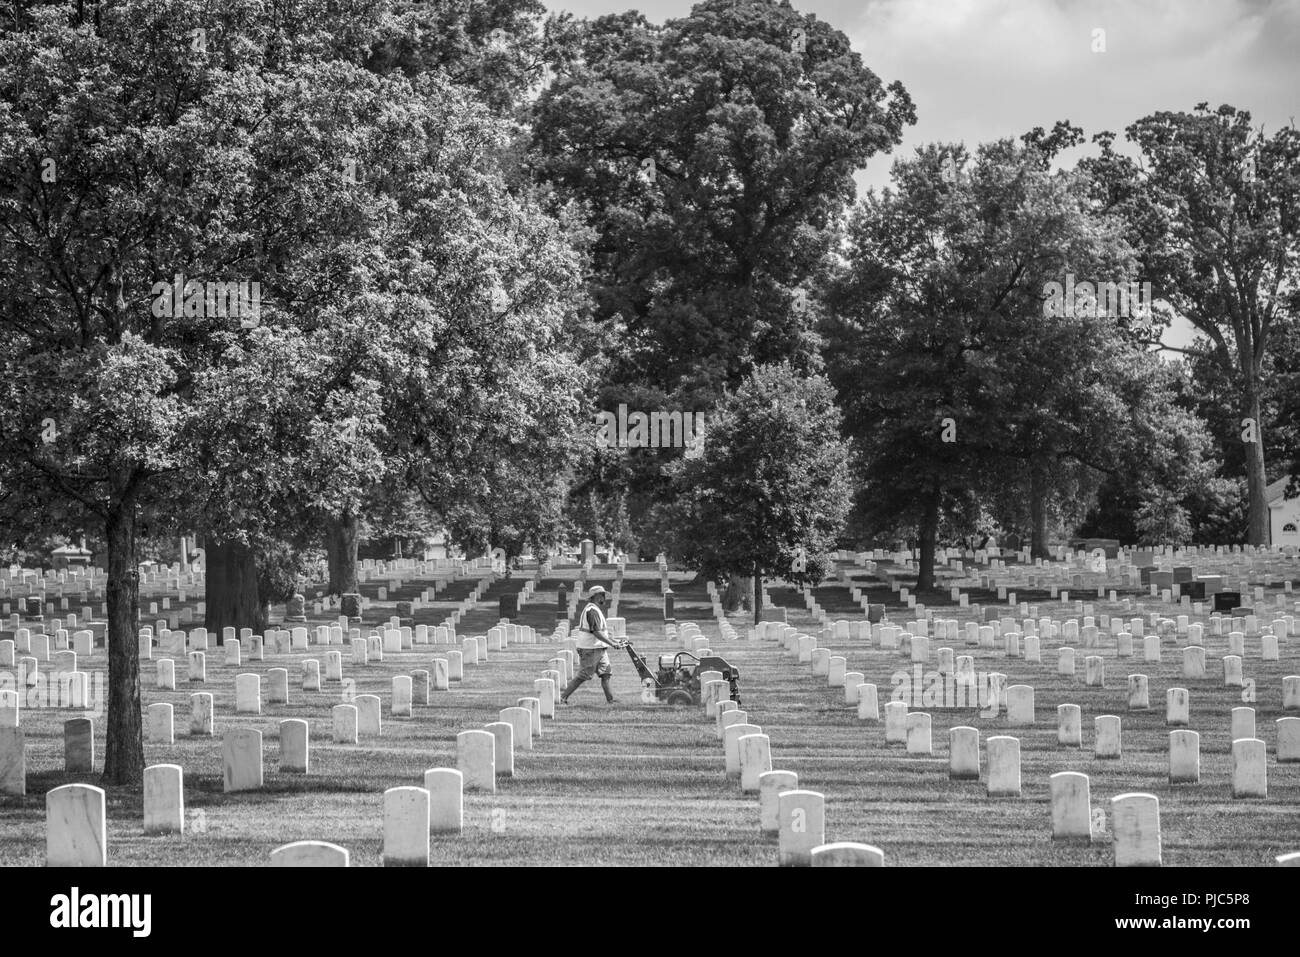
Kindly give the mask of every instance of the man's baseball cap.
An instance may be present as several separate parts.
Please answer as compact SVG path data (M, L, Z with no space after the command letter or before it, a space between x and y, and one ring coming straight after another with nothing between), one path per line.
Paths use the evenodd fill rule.
M606 594L606 590L602 586L594 585L588 591L588 598L593 599L599 595L603 595Z

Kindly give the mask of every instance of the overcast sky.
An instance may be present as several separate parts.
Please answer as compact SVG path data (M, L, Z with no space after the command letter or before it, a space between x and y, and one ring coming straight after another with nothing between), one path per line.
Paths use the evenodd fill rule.
M845 33L866 64L886 83L901 80L915 103L918 123L907 129L895 155L908 155L919 143L963 141L971 149L981 142L1011 136L1067 118L1088 136L1108 128L1122 140L1125 126L1156 110L1190 110L1200 101L1250 110L1256 127L1271 133L1300 114L1300 0L876 0L796 0L795 9L815 15ZM586 17L638 8L655 22L685 15L693 4L684 0L658 0L653 5L611 0L549 0L548 7ZM860 188L887 184L893 155L876 156L858 178ZM1095 29L1105 30L1105 52L1093 53ZM1061 159L1069 166L1091 145L1066 153ZM1177 333L1165 341L1184 345L1186 333Z

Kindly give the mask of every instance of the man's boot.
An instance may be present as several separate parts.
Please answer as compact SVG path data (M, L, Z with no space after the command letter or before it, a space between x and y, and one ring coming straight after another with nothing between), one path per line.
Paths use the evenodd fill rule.
M607 703L615 703L617 699L614 696L610 687L610 676L601 676L601 682Z

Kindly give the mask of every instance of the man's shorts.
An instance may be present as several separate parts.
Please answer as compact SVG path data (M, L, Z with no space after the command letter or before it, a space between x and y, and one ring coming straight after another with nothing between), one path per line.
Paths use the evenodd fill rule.
M595 676L607 676L613 674L607 647L590 649L578 648L580 668L576 677L581 681L585 681Z

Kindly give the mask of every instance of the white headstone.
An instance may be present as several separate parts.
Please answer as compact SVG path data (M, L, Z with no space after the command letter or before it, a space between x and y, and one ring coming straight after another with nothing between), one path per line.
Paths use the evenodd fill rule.
M284 704L288 703L288 670L284 668L273 668L268 671L268 688L267 699L269 703L275 703Z
M520 706L504 708L499 713L499 721L510 724L514 729L513 746L519 750L533 750L532 719L531 713L526 707Z
M1190 697L1187 689L1179 688L1169 688L1166 694L1166 725L1173 727L1186 727L1190 719Z
M1155 795L1142 793L1125 793L1111 799L1113 826L1113 842L1115 867L1137 866L1161 866L1161 842L1158 799Z
M172 745L174 740L173 706L169 703L155 703L148 706L148 716L149 738L150 742L155 744Z
M917 755L928 756L932 755L932 732L931 717L928 713L917 712L907 713L907 734L906 745L907 753Z
M85 784L69 784L49 790L46 795L46 865L52 867L107 867L105 792L100 788Z
M1034 721L1034 689L1027 685L1013 685L1007 689L1008 700L1007 713L1008 723L1014 726L1032 725Z
M493 734L495 741L495 773L501 777L514 777L514 726L509 721L503 720L486 724L484 730Z
M1058 706L1058 744L1065 746L1081 747L1082 743L1081 722L1081 710L1079 706L1074 704L1063 704Z
M1160 637L1155 635L1144 636L1144 661L1151 662L1157 663L1161 661Z
M1117 759L1121 757L1121 725L1119 716L1103 715L1095 718L1094 722L1095 738L1095 746L1094 753L1096 758Z
M1105 661L1101 656L1091 655L1085 658L1085 685L1091 687L1105 687Z
M1240 656L1230 655L1223 658L1224 687L1243 687L1242 660Z
M740 738L746 735L757 735L762 733L761 727L756 725L744 723L730 725L724 729L724 738L725 772L727 777L739 779L741 774L740 756L738 742Z
M529 711L531 722L531 727L534 738L540 738L542 734L542 719L540 701L536 696L528 696L517 699L517 706L525 708Z
M844 677L844 704L856 705L858 702L858 688L862 684L864 677L863 673L855 672L847 672Z
M884 867L884 852L872 845L848 842L837 842L813 848L811 852L811 867Z
M865 683L858 685L858 720L873 722L879 721L878 697L878 690L876 684Z
M436 833L460 833L463 827L463 775L459 770L450 768L436 768L425 771L424 786L430 796L430 831Z
M280 742L280 771L292 773L309 773L309 728L307 720L297 719L281 720L279 728Z
M842 687L845 682L845 676L847 672L847 660L840 656L831 656L828 662L828 670L827 674L828 684L831 687Z
M1300 718L1292 717L1286 717L1276 720L1277 739L1276 754L1276 760L1280 763L1300 762Z
M236 713L261 714L261 675L250 673L236 675L235 689L236 693Z
M1232 741L1232 792L1234 798L1267 798L1267 773L1266 768L1267 754L1265 742L1255 738L1243 738Z
M780 829L779 804L779 795L786 791L796 790L798 786L798 778L795 772L780 770L775 770L759 775L759 784L760 830L764 835L777 835Z
M1248 707L1236 707L1231 709L1230 720L1230 742L1245 738L1255 738L1255 709Z
M20 726L20 696L18 690L0 690L0 728L16 728Z
M721 700L729 698L729 684L721 679L713 679L708 681L701 681L701 700L705 708L706 717L716 717L718 704Z
M349 867L349 853L345 848L331 843L319 841L300 841L280 846L271 852L271 867Z
M357 712L357 731L359 737L376 737L382 735L381 700L378 695L358 695L354 700Z
M1060 772L1051 775L1050 782L1052 809L1052 835L1054 839L1074 839L1091 840L1091 814L1089 780L1086 774L1075 772Z
M949 778L953 780L980 780L980 739L979 732L976 728L965 726L956 726L949 729Z
M412 713L412 703L413 693L412 678L406 674L392 677L391 684L391 712L393 716L411 717Z
M0 727L0 793L20 797L25 796L26 792L25 735L21 727Z
M191 736L210 736L214 733L213 722L213 694L206 692L199 692L190 694L190 721L189 732Z
M183 769L177 764L160 764L147 767L144 772L143 791L144 834L184 833L184 814Z
M457 754L458 768L463 776L465 789L495 792L495 736L490 732L482 730L469 730L457 734Z
M259 730L243 728L227 731L223 737L223 785L226 792L260 789L263 785L262 735Z
M1149 709L1149 685L1147 675L1128 675L1128 691L1129 701L1128 706L1130 711Z
M90 773L94 771L95 757L95 744L93 720L89 718L74 718L64 722L65 771L69 773Z
M385 866L428 866L430 843L430 792L422 787L393 787L384 792L384 826L383 861Z
M737 740L740 767L741 787L742 793L759 793L760 777L771 770L771 754L769 737L761 733L740 736Z
M778 849L779 862L781 866L810 866L812 849L825 843L824 797L821 793L807 790L789 790L779 794L778 803L779 836Z
M1020 771L1020 739L1008 736L990 736L986 742L989 773L988 772L987 792L989 796L1019 796L1021 792Z
M1296 675L1282 677L1283 697L1282 706L1284 710L1300 710L1300 676Z
M1169 732L1169 780L1171 784L1180 783L1199 783L1200 776L1199 733L1191 730L1177 730Z
M333 739L335 744L350 744L354 745L358 743L358 708L353 704L340 704L334 706L332 710L333 726Z
M555 702L557 694L555 682L549 677L534 679L534 688L535 696L539 702L541 717L554 718L555 714Z
M907 720L908 706L906 702L891 700L885 704L885 744L906 744L907 738Z

